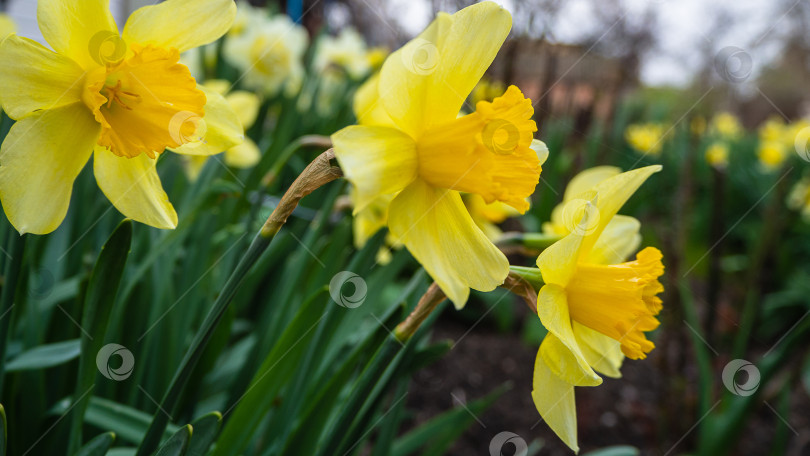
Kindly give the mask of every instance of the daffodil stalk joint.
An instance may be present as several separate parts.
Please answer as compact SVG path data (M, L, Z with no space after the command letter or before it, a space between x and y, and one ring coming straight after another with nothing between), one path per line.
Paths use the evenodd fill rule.
M437 283L434 282L420 299L417 305L407 318L395 328L394 335L399 342L405 343L414 335L421 325L444 299L446 299L446 296Z

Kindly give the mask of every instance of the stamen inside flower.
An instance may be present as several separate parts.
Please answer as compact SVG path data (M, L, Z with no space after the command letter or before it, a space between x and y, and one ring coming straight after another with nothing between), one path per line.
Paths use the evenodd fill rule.
M577 271L566 288L570 315L573 320L602 333L620 342L623 353L631 359L642 359L654 348L654 344L646 338L644 332L654 330L660 323L655 317L662 309L661 299L656 296L664 289L658 279L664 272L661 252L657 249L649 247L638 253L635 261L612 265L581 264L577 266Z
M501 201L522 212L526 211L530 205L525 199L532 194L538 181L541 168L537 155L530 147L534 132L538 129L532 119L533 111L531 100L525 98L517 87L511 85L504 95L491 102L480 101L475 112L447 123L430 128L417 142L419 176L436 187L451 189L480 195L488 203Z
M150 45L144 46L133 45L129 57L91 72L86 79L84 100L102 127L98 144L107 148L117 155L132 158L144 153L153 158L168 148L174 148L199 139L206 98L203 92L197 89L195 81L187 67L179 63L179 52L175 49L164 49Z

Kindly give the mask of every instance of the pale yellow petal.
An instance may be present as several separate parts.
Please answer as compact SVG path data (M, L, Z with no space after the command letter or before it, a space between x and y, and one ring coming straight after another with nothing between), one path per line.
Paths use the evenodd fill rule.
M109 0L38 0L37 5L37 18L40 29L44 38L56 52L68 57L87 70L104 65L108 62L118 60L126 54L126 48L118 33L118 29L109 8Z
M531 149L534 150L541 165L545 163L548 158L549 154L548 148L544 142L536 139L533 139L530 146Z
M156 159L151 159L145 153L133 158L120 157L115 155L106 148L97 146L94 153L94 173L98 184L100 188L114 206L125 216L134 220L157 228L172 229L176 227L178 220L177 215L163 188L156 170Z
M189 181L193 182L197 180L205 165L209 158L205 156L193 156L190 155L182 157L183 168L189 180Z
M258 96L252 92L242 91L233 91L224 97L236 114L243 127L247 129L253 126L257 118L260 106L260 101Z
M574 387L558 378L547 366L538 351L534 369L532 392L532 398L535 405L542 418L560 439L575 452L579 451L577 440L577 426Z
M610 337L605 335L574 321L572 325L575 337L581 350L589 364L598 372L612 378L620 378L621 374L620 369L624 359L624 355L621 350L621 343Z
M610 166L600 166L587 169L574 176L567 185L563 199L564 203L592 189L601 182L607 179L615 176L621 173L621 168Z
M357 197L355 201L355 212L360 210L381 195L398 193L416 178L417 167L416 143L407 135L392 128L377 126L350 126L339 131L331 137L336 157L345 176L357 188Z
M12 119L18 119L35 111L46 110L81 102L84 77L84 70L69 58L60 55L29 39L13 35L2 41L0 47L0 81L3 109Z
M554 284L563 287L567 285L576 271L577 263L582 242L582 235L577 233L571 233L553 244L544 250L537 259L536 264L540 269L543 279L546 284Z
M492 2L482 2L466 8L452 15L440 13L434 21L423 33L389 56L381 69L379 86L384 108L399 127L416 138L427 128L456 118L465 100L492 62L511 28L511 15L503 8Z
M625 172L602 181L593 188L597 195L595 202L598 219L594 229L588 229L580 253L581 257L587 255L607 225L621 208L624 204L649 177L663 168L659 165L654 165Z
M389 116L383 106L379 94L379 72L367 80L357 91L354 97L354 111L359 124L364 125L395 126L392 120Z
M591 368L577 343L572 327L565 290L555 285L544 285L538 294L537 311L543 325L549 332L542 344L540 352L549 368L561 379L573 385L580 386L595 386L602 383L602 379Z
M244 141L244 130L237 115L223 96L202 85L197 85L198 89L204 92L206 97L205 114L199 126L201 141L194 141L170 150L178 153L188 155L199 155L206 156L218 154L240 144ZM199 134L195 133L195 138Z
M175 48L182 52L210 43L218 39L228 31L233 23L237 9L234 0L167 0L161 3L140 8L130 16L124 28L123 36L126 43L154 44L162 47Z
M624 262L633 254L638 251L642 239L639 233L640 227L640 222L636 219L632 217L620 215L616 215L607 225L592 249L585 258L588 263L603 264L616 264Z
M100 132L100 127L89 110L81 102L56 109L34 113L14 124L2 144L0 151L0 198L4 210L12 225L21 233L47 234L55 230L61 223L67 213L74 181L90 157Z
M255 166L261 160L261 153L255 142L246 137L243 143L228 149L225 153L225 164L234 168L245 169Z
M418 178L394 198L389 209L389 228L396 239L405 245L414 256L423 266L457 308L463 307L467 300L470 288L482 291L490 291L502 284L509 271L509 263L503 253L494 246L474 223L464 205L458 192L434 188Z

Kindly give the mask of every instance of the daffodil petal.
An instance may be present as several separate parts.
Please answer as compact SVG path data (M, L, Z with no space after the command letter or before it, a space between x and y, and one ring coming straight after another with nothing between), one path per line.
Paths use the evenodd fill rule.
M357 197L355 201L355 212L361 210L379 196L399 192L414 180L417 174L417 163L416 144L409 136L396 129L378 126L350 126L339 131L331 136L336 157L346 177L357 188Z
M145 154L141 154L133 158L121 157L115 155L106 148L97 145L94 154L94 173L99 187L114 206L127 217L139 222L161 229L172 229L176 227L178 220L177 215L163 188L156 170L157 159L151 159Z
M260 106L260 101L257 95L251 92L243 91L233 91L224 97L236 114L240 122L245 129L250 128L255 122L257 118Z
M575 452L579 451L577 440L577 425L574 387L560 379L549 369L538 352L535 364L533 377L532 398L536 408L545 422L564 443Z
M87 70L104 65L108 61L123 57L125 47L119 35L117 27L109 8L109 0L38 0L37 5L37 18L40 30L44 38L56 52L68 57Z
M632 217L620 215L615 215L607 225L592 249L587 253L586 260L589 263L602 264L616 264L624 262L633 254L638 251L642 239L639 233L640 227L640 222L636 219Z
M450 190L437 189L418 178L395 197L389 208L389 228L396 239L405 245L426 270L457 308L463 307L467 300L470 288L482 291L491 291L503 283L509 271L509 263L503 253L495 247L475 224L464 205L458 192Z
M587 255L607 225L624 204L649 177L663 168L659 164L628 171L607 179L596 185L592 190L596 192L597 196L595 203L599 219L594 230L588 230L579 255Z
M261 154L259 149L255 142L246 137L243 143L228 149L225 153L225 161L226 165L236 168L243 169L249 168L256 165L261 160Z
M129 18L124 28L123 37L127 43L154 44L162 47L175 48L182 52L213 42L225 34L230 28L235 18L237 9L234 0L167 0L159 4L143 7L135 11Z
M540 269L543 279L546 284L555 284L563 287L566 286L573 276L577 268L577 262L582 242L582 235L577 233L571 233L553 244L544 250L538 257L536 263Z
M415 137L427 128L456 118L465 100L492 62L511 29L511 15L503 8L492 2L482 2L466 8L452 15L440 14L423 33L389 56L381 69L379 86L383 104L389 115L399 127Z
M544 142L537 139L533 139L529 147L535 152L540 163L538 164L543 165L549 157L549 151L547 146Z
M205 114L200 125L205 128L202 141L193 141L171 150L179 154L206 156L218 154L240 144L244 141L244 130L237 115L223 96L202 85L197 85L198 89L206 94Z
M61 223L67 213L74 181L90 157L100 132L100 127L89 110L81 102L64 107L35 113L22 119L12 126L0 149L0 198L4 210L11 224L21 233L47 234L55 230Z
M571 179L566 188L563 199L564 202L569 201L583 193L593 189L596 185L605 180L620 174L621 168L610 166L599 166L587 169L579 173Z
M573 331L579 346L587 361L595 370L611 378L620 378L621 374L620 369L624 359L624 356L621 350L621 343L610 337L605 335L574 321L572 323Z
M0 87L3 87L3 109L12 119L19 119L35 111L53 109L82 101L84 70L69 58L59 55L30 39L12 35L0 43L0 59L3 63L0 67Z
M354 111L359 124L363 125L394 126L394 123L383 106L379 93L379 72L367 80L357 91L354 97Z
M593 371L579 347L573 332L565 290L555 285L544 285L538 294L537 311L543 325L549 332L541 346L540 353L553 372L562 379L573 385L580 386L595 386L602 383L602 379Z

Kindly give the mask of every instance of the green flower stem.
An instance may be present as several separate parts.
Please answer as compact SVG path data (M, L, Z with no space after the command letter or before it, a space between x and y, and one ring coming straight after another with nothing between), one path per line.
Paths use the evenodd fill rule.
M158 447L169 420L168 414L174 413L187 383L193 371L242 282L296 207L302 198L327 183L342 177L342 171L337 167L331 166L330 161L335 158L331 148L317 157L302 173L291 186L250 245L226 283L198 331L189 349L180 364L171 382L168 390L162 399L148 430L136 454L138 456L151 455Z
M563 237L555 234L533 233L528 233L510 232L504 234L498 241L499 247L517 244L527 248L534 249L542 251L561 239Z
M545 284L541 273L539 269L535 267L514 266L514 265L510 267L510 272L518 276L530 284L535 290L539 291Z
M2 295L0 295L0 355L0 389L0 393L2 393L4 374L5 376L5 357L11 320L11 312L14 305L15 293L19 280L20 271L21 271L26 235L20 235L13 229L9 229L8 236L7 252L9 257L5 263L4 280L2 290Z

